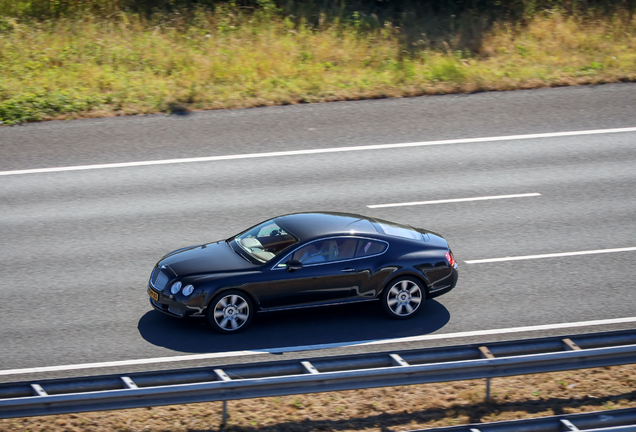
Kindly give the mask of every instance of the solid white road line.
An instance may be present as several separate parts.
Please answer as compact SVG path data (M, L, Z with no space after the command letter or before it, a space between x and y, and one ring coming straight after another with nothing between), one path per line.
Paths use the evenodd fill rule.
M413 202L371 205L367 205L368 208L379 208L394 207L409 206L424 205L435 204L452 203L476 201L491 200L515 198L532 197L540 196L540 193L528 193L524 194L501 195L495 196L488 196L468 198L450 199L437 200Z
M399 343L458 338L528 332L609 325L632 323L636 322L636 317L621 318L542 325L510 328L472 331L443 334L432 334L390 339L311 345L256 350L201 354L167 357L93 363L5 370L0 371L0 376L88 369L140 365L210 359L268 354L272 354L337 348L392 344Z
M464 262L468 264L475 264L499 262L510 261L526 260L559 257L564 257L595 254L616 253L621 252L636 251L636 247L627 247L625 248L620 248L596 250L582 251L559 253L554 253L535 255L508 257L484 259L470 260Z
M71 171L129 167L186 163L258 158L316 154L374 150L443 145L477 143L559 137L564 137L631 132L636 132L636 127L623 128L577 131L549 133L505 136L475 138L419 142L358 146L287 151L218 156L133 162L90 165L5 171L0 171L0 176Z

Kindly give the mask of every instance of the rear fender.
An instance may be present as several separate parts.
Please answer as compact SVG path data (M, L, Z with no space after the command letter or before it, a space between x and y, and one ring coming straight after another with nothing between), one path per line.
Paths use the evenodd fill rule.
M401 277L405 277L406 276L411 277L419 281L423 285L425 293L426 299L430 299L431 298L429 293L428 282L421 273L418 273L413 271L405 270L398 273L394 273L388 278L387 278L381 291L379 296L380 298L383 292L391 286L394 281Z

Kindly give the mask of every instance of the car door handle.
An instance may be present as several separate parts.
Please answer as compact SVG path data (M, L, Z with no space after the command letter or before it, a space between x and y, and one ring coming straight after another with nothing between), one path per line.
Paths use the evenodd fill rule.
M353 268L345 268L340 271L342 272L353 272L356 270Z

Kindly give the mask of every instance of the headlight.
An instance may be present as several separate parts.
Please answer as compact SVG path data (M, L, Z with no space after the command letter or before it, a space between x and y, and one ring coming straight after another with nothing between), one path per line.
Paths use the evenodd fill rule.
M192 293L194 289L193 285L188 285L184 287L182 293L184 294L182 295L188 296Z
M170 291L171 291L172 294L176 294L180 291L182 284L181 282L177 282L173 284Z

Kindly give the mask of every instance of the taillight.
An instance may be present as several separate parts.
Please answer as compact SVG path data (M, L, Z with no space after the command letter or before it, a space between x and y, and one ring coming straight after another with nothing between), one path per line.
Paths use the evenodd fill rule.
M445 255L447 260L448 261L450 266L453 267L455 264L455 260L451 252L449 251L447 251Z

